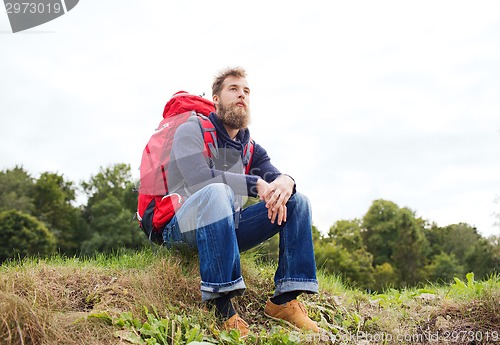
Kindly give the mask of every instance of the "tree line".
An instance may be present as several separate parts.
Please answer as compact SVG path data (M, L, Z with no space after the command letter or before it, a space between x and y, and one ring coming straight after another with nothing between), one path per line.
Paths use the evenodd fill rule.
M37 178L32 177L25 169L19 166L0 172L0 262L13 258L23 257L27 255L50 255L56 253L69 256L81 255L89 256L99 252L110 252L119 248L139 248L147 244L138 226L137 221L133 219L137 205L137 194L133 191L136 183L132 177L130 166L123 164L116 164L102 169L88 179L77 184L66 179L63 174L44 172ZM76 205L77 192L84 193L86 201L85 205Z
M35 179L22 167L18 166L0 172L0 262L29 255L47 256L56 253L68 256L88 256L104 252L111 252L121 248L138 249L149 244L134 218L137 205L136 181L132 178L130 165L116 164L100 168L99 172L88 179L77 184L66 179L63 174L45 172ZM331 226L328 233L323 235L313 226L316 262L319 269L331 274L339 275L348 283L358 287L374 291L380 291L392 287L414 286L424 282L448 282L469 272L474 272L477 278L485 278L500 271L500 236L482 237L474 227L464 223L450 225L442 227L416 216L415 212L405 207L401 208L392 201L376 199L361 219L340 220ZM277 261L278 236L253 250L262 260ZM84 194L86 201L85 205L76 205L76 199L79 192Z
M478 280L500 273L500 236L492 236L485 238L479 234L476 228L465 223L453 224L442 227L416 216L415 212L405 207L401 208L393 202L383 199L374 201L364 216L360 219L337 221L330 229L326 236L318 238L316 242L317 264L328 272L339 274L349 283L372 290L379 291L389 288L416 286L421 283L450 283L456 277L463 279L468 272L473 272Z

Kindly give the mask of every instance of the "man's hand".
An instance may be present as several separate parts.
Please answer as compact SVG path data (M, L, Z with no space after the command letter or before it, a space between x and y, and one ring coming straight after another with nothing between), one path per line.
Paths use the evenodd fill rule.
M280 205L285 205L288 201L292 194L295 183L292 178L287 175L281 175L269 184L269 190L274 193L271 194L273 195L267 194L263 196L266 201L266 207L271 208L271 207L276 211Z
M257 191L260 199L266 202L266 206L268 209L268 214L269 218L273 224L277 220L279 225L286 221L286 216L287 212L286 205L292 194L295 183L288 175L281 175L276 180L269 184L260 178L257 184Z

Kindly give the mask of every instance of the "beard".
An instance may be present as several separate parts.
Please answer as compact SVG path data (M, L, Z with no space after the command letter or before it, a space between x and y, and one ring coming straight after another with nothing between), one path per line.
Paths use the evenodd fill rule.
M231 103L226 106L221 103L220 102L217 113L222 123L232 129L240 129L247 128L250 121L250 111L243 107L236 106L235 103Z

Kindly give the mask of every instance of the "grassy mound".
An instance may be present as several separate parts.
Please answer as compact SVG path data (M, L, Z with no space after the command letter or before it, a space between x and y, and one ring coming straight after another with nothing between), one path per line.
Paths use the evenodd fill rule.
M32 259L7 263L0 267L0 334L1 344L191 344L209 343L242 344L236 332L221 332L214 316L201 302L197 257L191 253L158 248L154 251L125 252L85 259L55 257L47 260ZM242 256L243 275L248 288L244 296L235 299L235 306L242 316L251 324L252 334L244 343L249 344L293 344L304 343L411 344L446 343L463 344L500 343L500 277L491 277L488 281L476 282L471 274L465 282L456 279L455 283L447 286L429 286L419 289L389 290L382 294L370 294L344 285L335 277L319 274L321 294L301 297L313 317L325 331L318 335L296 332L285 325L263 317L263 306L273 291L274 266L260 263L254 257Z

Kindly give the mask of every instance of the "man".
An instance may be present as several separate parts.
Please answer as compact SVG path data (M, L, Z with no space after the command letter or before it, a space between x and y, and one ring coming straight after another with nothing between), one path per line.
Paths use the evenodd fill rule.
M215 306L216 314L222 319L224 330L237 329L243 337L249 333L249 325L238 315L231 302L232 298L242 294L246 288L240 269L240 252L254 247L278 233L280 237L278 267L274 278L275 286L274 296L267 301L264 312L268 317L284 320L297 328L318 332L319 328L308 316L304 306L295 298L302 293L318 293L311 229L311 212L309 200L295 191L295 181L289 176L281 173L271 163L266 151L256 142L250 163L246 154L251 139L248 128L250 93L245 71L241 67L222 71L214 80L212 91L216 111L208 117L216 128L218 152L211 160L203 156L204 142L199 123L195 121L189 121L179 127L175 134L169 170L169 190L183 195L185 201L174 217L166 226L163 235L166 245L183 242L199 251L202 299ZM262 201L241 210L242 195L258 196ZM250 164L249 174L244 173L244 164Z

